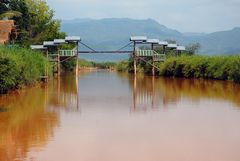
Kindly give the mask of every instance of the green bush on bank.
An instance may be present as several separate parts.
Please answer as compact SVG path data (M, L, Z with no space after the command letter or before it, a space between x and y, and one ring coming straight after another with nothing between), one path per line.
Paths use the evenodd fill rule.
M236 82L240 82L240 56L204 56L196 55L192 56L182 55L183 56L175 57L170 57L164 62L159 64L160 70L159 74L163 76L173 76L177 77L196 78L216 79L221 80L232 80Z
M116 70L120 72L124 72L128 71L129 67L129 61L125 60L125 61L118 62L116 65Z
M0 46L0 93L4 93L11 89L19 88L23 86L28 85L35 83L40 80L41 76L45 75L45 66L49 68L49 73L51 73L52 68L51 68L49 63L48 62L42 54L28 49L18 48L9 48L2 46Z

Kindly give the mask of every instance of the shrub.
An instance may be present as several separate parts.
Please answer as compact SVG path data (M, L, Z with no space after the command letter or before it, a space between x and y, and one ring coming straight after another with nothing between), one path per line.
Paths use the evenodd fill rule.
M26 49L20 48L8 48L1 46L0 47L0 92L3 93L7 92L10 89L19 88L25 85L29 85L34 83L40 80L40 77L44 75L45 73L45 68L46 64L49 69L49 70L51 74L51 69L50 65L43 55L41 53Z
M122 72L127 72L128 70L129 65L129 61L122 61L118 63L117 63L116 67L117 71Z
M170 57L164 62L159 64L160 69L160 75L167 76L183 77L190 78L207 78L211 79L228 80L232 80L236 82L240 82L240 56L204 56L196 55L192 56L182 55L183 56L175 57Z

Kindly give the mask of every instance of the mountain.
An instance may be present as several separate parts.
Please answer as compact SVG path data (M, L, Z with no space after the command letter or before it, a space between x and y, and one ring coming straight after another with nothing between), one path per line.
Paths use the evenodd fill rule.
M150 38L157 38L161 40L177 40L178 44L186 45L192 43L198 42L201 44L201 48L200 52L206 54L233 54L240 53L240 28L234 28L233 30L227 31L217 32L208 34L200 33L182 33L174 29L170 29L163 25L152 19L141 20L137 20L125 18L112 18L108 19L102 19L98 20L92 19L78 19L63 21L62 24L62 31L66 32L69 35L80 35L84 43L88 44L95 49L110 50L115 50L128 43L129 41L129 37L133 35L144 35Z
M215 54L239 54L240 52L240 28L234 28L234 29L227 31L216 32L202 36L194 37L192 37L192 41L193 40L200 43L202 47L201 51L204 53Z

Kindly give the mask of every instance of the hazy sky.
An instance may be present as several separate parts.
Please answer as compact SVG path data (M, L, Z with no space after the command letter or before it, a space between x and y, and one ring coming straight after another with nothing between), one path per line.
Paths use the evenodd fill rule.
M176 29L183 32L210 32L224 30L228 30L238 26L240 27L240 0L47 0L48 4L56 11L56 17L60 19L88 18L93 18L97 19L104 18L125 18L144 19L151 18L156 20L160 23L170 28Z

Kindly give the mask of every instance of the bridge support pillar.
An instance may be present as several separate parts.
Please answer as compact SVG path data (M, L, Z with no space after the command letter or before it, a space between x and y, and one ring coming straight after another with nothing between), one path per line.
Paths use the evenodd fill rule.
M154 64L155 66L154 57L154 53L153 51L152 60L152 65L153 63L152 68L152 75L155 76L155 69ZM151 49L154 50L154 46L155 45L151 44Z
M138 74L137 73L137 64L136 51L136 43L134 40L133 54L134 68L134 75Z
M79 54L78 50L79 46L78 48L79 44L77 40L76 46L77 44L76 51L77 49L76 53L77 51L76 56L76 76L78 76L79 68L78 60Z
M58 58L57 67L58 65L57 69L58 71L57 72L59 77L61 74L61 65L59 51L58 53Z

